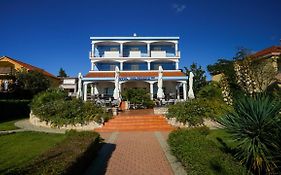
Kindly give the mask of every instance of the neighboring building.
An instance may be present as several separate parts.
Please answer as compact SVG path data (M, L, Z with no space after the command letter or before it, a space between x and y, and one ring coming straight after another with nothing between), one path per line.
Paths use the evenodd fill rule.
M69 96L76 96L77 88L78 78L70 77L64 77L66 78L62 78L62 84L59 86L66 91L67 91Z
M265 60L272 64L273 67L277 73L276 79L279 84L281 83L281 69L280 64L281 50L281 46L274 46L267 48L257 52L254 54L250 55L250 58L254 59L252 60L260 61ZM222 74L217 74L212 76L212 81L216 81L219 82L222 76Z
M279 87L281 87L281 62L280 64L281 58L281 46L274 46L267 48L263 50L259 51L252 55L250 56L254 59L259 60L265 60L272 64L273 67L277 73L276 77L275 77Z
M92 48L89 55L91 64L91 69L87 75L82 79L83 87L83 92L88 92L88 85L91 85L91 89L90 93L84 93L83 97L85 101L89 96L93 95L94 91L98 91L99 95L106 96L113 96L115 73L115 67L118 66L120 70L120 86L121 92L131 88L145 88L151 95L151 99L156 98L158 74L160 64L164 70L163 75L163 88L166 99L178 99L187 100L187 77L179 68L180 52L178 48L179 41L179 37L142 37L134 36L132 37L91 37L92 44Z
M28 71L36 71L41 73L48 78L51 82L52 86L58 86L61 80L48 72L42 69L31 65L20 61L7 56L4 56L0 57L0 84L1 85L5 82L9 81L10 84L16 71L21 69L23 68L27 70ZM1 87L3 86L0 86L0 91L1 89Z

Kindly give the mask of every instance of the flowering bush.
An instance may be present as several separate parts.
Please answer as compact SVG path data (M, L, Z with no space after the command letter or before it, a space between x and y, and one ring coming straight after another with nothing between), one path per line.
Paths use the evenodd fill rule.
M231 109L231 107L229 106L221 100L210 100L203 98L202 99L198 98L198 99L191 100L184 102L178 103L174 105L170 105L168 109L168 112L167 117L170 118L175 118L180 122L187 123L191 126L197 126L203 124L203 119L206 118L216 119L224 115L227 111Z

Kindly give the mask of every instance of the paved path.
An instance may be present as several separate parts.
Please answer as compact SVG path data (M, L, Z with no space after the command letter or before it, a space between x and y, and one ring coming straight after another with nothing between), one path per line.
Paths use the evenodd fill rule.
M174 174L179 175L186 174L182 167L170 153L167 145L166 140L168 133L166 132L115 132L111 133L101 133L101 137L106 138L104 145L98 154L98 156L93 162L85 174L90 175L94 174L97 175L103 174L110 175L170 175Z
M21 131L35 131L39 132L56 133L63 133L61 134L65 133L66 130L62 129L49 128L43 127L32 125L29 121L29 119L23 119L25 120L20 120L15 123L15 126L19 127L20 129L21 127Z

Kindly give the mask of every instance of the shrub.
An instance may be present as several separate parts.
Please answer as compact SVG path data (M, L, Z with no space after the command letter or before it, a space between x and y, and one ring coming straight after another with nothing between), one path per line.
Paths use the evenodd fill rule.
M168 143L173 154L175 155L185 168L188 174L193 175L200 175L219 174L224 175L228 174L229 175L245 174L245 170L239 163L235 161L233 157L229 154L224 153L213 141L207 138L210 131L205 127L201 128L187 129L176 130L169 134Z
M110 114L106 112L103 108L99 107L94 104L90 102L84 102L79 99L72 99L68 97L66 93L57 89L49 90L45 92L41 93L34 98L31 105L32 110L35 115L44 121L50 122L54 126L61 126L69 124L73 124L74 125L79 123L84 124L90 121L95 121L101 123L104 119L108 119L110 116Z
M221 88L220 88L218 83L214 82L211 82L209 83L203 87L201 89L198 93L198 98L214 99L217 100L223 100L222 92Z
M28 117L30 112L30 108L29 106L30 100L0 100L0 106L1 116L0 121L16 119L26 117Z
M69 174L82 174L90 164L97 152L100 147L101 140L98 133L92 132L77 132L71 131L67 133L67 137L61 142L33 160L25 166L16 170L14 170L9 174L34 175L40 174L43 175Z
M238 153L237 151L236 156L249 170L255 174L272 174L277 171L278 164L280 156L280 143L281 123L280 119L281 101L276 101L266 96L262 95L258 95L254 97L242 96L239 100L235 102L234 107L234 111L230 112L224 117L219 122L224 126L226 131L231 134L233 141L237 144Z
M191 100L184 102L178 103L174 105L170 105L168 108L168 113L166 117L171 118L175 117L178 121L185 123L187 123L191 126L195 126L203 124L203 118L207 118L216 119L223 115L231 108L227 105L221 100L212 100L202 99L197 99Z
M140 104L144 106L144 107L151 108L154 106L154 102L150 99L150 94L145 91L147 90L139 88L134 88L136 89L127 89L127 90L123 92L122 96L124 100L130 101L130 103L135 104Z

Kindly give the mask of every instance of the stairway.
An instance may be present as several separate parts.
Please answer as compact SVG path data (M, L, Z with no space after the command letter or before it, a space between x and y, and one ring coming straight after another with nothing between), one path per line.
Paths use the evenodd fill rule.
M165 118L161 115L148 114L144 114L144 115L121 116L117 116L114 118L105 123L105 124L102 128L98 128L94 131L101 132L113 132L138 131L170 131L174 129L171 125L168 124Z

